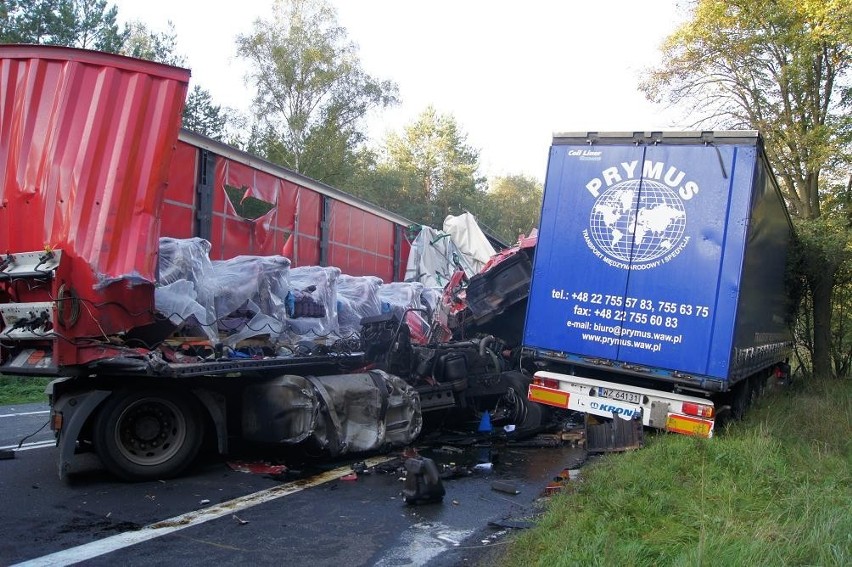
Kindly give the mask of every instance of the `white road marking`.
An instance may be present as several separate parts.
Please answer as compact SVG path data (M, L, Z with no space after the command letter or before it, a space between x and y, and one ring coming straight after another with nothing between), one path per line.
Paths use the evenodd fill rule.
M18 451L36 449L56 446L56 439L51 439L49 440L41 441L37 442L25 443L19 448L17 444L4 446L0 446L0 450L5 450L12 449Z
M291 482L199 510L190 512L146 526L137 531L129 531L86 544L16 564L10 567L34 567L38 566L53 567L66 566L90 559L143 542L229 515L286 496L335 480L352 472L351 466L344 466L326 472L311 478L308 482L300 481ZM390 461L394 457L381 457L365 461L367 467Z
M23 416L36 415L43 415L51 413L49 410L42 410L40 411L22 412L18 413L4 414L0 414L0 418L13 417Z

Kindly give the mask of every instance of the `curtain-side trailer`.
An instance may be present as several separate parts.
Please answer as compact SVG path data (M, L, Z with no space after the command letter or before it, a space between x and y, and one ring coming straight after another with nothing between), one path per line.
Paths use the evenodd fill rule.
M740 414L772 373L786 373L792 306L786 291L787 252L793 240L792 224L763 149L763 139L754 131L706 132L570 133L555 135L551 148L524 335L524 347L540 364L527 397L539 403L603 417L641 420L642 425L709 438L719 415Z

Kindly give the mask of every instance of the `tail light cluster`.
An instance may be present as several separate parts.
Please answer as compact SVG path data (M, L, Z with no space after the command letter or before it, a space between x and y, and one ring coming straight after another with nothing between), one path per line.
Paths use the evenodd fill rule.
M682 403L682 412L685 414L705 418L710 418L714 417L715 411L714 407L711 405L707 405L689 402Z
M533 384L547 388L558 390L559 388L559 381L555 379L549 378L543 378L535 375L533 379Z

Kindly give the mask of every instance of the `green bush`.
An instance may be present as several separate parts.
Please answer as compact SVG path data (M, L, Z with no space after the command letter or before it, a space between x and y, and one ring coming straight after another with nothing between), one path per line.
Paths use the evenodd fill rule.
M4 405L37 402L46 402L45 388L52 378L36 377L12 377L4 376L0 378L0 405Z

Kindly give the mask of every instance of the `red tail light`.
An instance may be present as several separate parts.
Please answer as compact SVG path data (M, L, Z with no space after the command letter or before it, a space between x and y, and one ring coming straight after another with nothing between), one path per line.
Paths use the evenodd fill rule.
M549 378L542 378L534 375L533 383L540 386L547 388L558 390L559 388L559 381L555 379Z
M714 407L710 405L699 404L697 403L686 402L682 404L682 411L684 414L706 418L712 418L715 413Z

